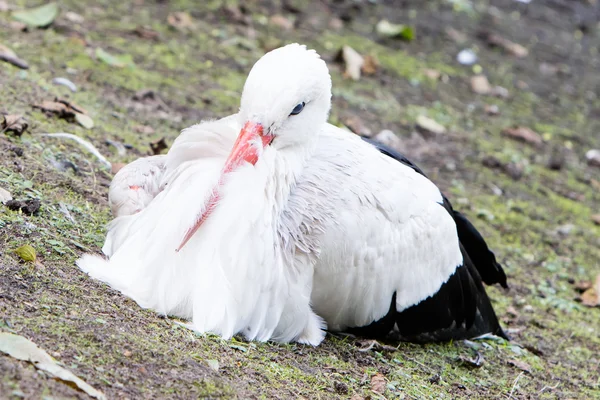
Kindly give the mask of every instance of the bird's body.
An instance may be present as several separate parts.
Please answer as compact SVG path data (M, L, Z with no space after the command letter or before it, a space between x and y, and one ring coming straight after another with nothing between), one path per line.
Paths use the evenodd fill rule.
M502 332L483 288L478 269L490 274L490 281L503 281L497 272L488 272L499 265L474 265L460 243L456 217L440 191L414 166L380 153L377 148L354 135L326 123L330 99L330 82L323 62L312 52L293 44L268 54L256 64L246 83L240 113L221 120L202 123L184 131L165 158L159 192L143 211L117 218L109 230L104 252L111 257L108 261L89 255L77 262L83 270L135 299L141 306L192 320L193 329L229 337L239 332L255 340L297 341L316 345L322 341L325 330L354 330L369 335L385 335L393 330L410 339L424 334L433 339ZM309 77L289 75L289 70L313 73ZM273 105L273 100L291 95L296 98ZM272 82L261 86L266 75ZM287 73L275 74L275 67Z

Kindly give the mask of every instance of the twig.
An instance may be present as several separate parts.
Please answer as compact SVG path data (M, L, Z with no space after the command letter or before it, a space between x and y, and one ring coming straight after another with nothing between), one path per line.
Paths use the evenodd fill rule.
M509 395L509 400L513 398L514 397L512 397L517 385L519 380L523 374L521 371L515 380L512 387L511 391Z
M67 133L43 133L37 135L42 136L61 138L64 138L74 140L86 149L95 156L106 166L110 169L112 165L98 150L95 146L86 140L79 137L75 135Z
M0 53L0 61L4 61L9 63L19 68L23 69L27 69L30 67L29 66L26 61L23 60L17 57L9 55L4 53Z
M560 384L560 381L553 386L547 386L547 385L542 388L539 392L539 394L540 394L546 390L548 389L553 390L557 388Z

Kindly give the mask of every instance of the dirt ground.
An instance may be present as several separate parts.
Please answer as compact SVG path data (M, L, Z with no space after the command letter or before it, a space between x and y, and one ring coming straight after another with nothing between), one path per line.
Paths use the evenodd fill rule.
M586 151L600 148L599 2L595 0L463 0L423 1L419 0L225 1L59 1L59 15L48 28L22 30L11 16L12 11L39 5L37 1L0 0L0 41L30 65L26 70L0 61L0 114L22 114L30 126L23 135L0 132L0 186L18 200L39 199L42 207L32 216L0 204L0 331L17 333L35 342L62 365L110 398L290 398L417 399L436 398L583 399L600 398L600 308L582 305L577 289L600 274L600 227L593 217L600 212L600 169L586 163ZM168 146L182 129L205 118L225 116L236 111L243 82L251 66L265 51L289 42L300 42L316 49L329 64L334 84L334 103L330 121L362 132L389 129L399 138L395 145L421 166L483 233L509 276L510 291L492 287L488 291L502 323L514 340L483 340L424 345L397 343L372 346L359 339L329 335L320 347L222 340L214 336L198 336L80 273L73 262L83 251L99 252L110 215L105 198L112 173L77 143L36 134L68 132L89 140L113 163L125 163L151 152L150 143L164 138ZM0 399L57 399L87 398L83 393L36 370L31 364L0 354ZM343 44L378 60L376 72L355 81L343 77L343 67L335 58ZM31 105L63 98L84 108L95 123L92 130ZM414 41L378 36L374 27L383 19L414 27ZM447 127L446 134L425 133L415 128L418 116L425 116ZM27 243L35 248L41 266L21 260L13 250ZM471 49L479 56L476 65L464 66L455 59L462 49ZM536 133L521 141L502 133L510 127L525 127ZM470 80L477 72L486 76L490 86L473 91ZM76 93L52 81L61 76L78 85Z

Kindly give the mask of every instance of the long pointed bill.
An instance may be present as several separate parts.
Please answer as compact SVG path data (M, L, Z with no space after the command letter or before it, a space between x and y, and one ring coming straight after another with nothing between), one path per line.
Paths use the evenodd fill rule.
M258 160L259 156L264 148L272 142L273 136L264 134L262 125L254 122L246 122L242 129L222 170L219 180L213 189L204 209L203 213L198 215L192 227L188 229L181 243L176 251L180 251L214 210L220 199L219 189L223 184L225 176L234 171L246 163L255 164Z

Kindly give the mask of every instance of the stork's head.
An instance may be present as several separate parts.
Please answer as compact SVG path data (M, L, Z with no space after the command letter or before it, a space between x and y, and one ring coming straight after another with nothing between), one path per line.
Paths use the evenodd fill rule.
M266 54L255 63L246 81L242 96L239 115L242 129L223 171L231 172L246 161L252 164L257 162L265 146L270 146L279 149L302 144L317 134L326 121L331 105L331 80L326 64L315 51L298 44L292 44L274 50Z

